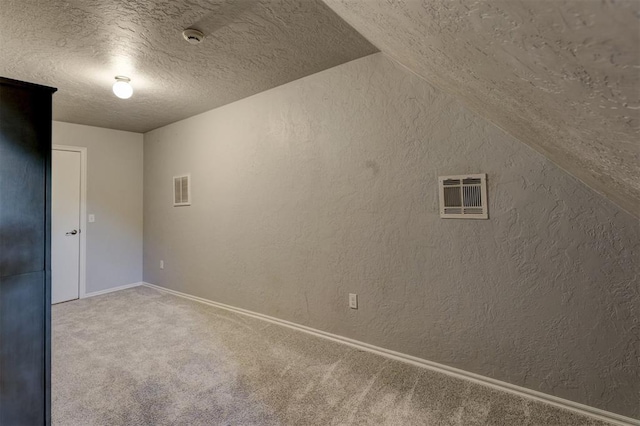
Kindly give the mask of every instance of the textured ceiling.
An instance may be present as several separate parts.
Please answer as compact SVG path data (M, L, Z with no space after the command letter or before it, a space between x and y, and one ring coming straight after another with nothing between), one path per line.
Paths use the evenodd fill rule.
M2 0L0 8L0 76L54 86L59 89L54 98L54 119L83 124L141 132L147 131L377 51L374 47L319 0L225 0ZM120 100L111 93L115 75L130 76L135 92L130 100ZM182 39L181 32L188 27L198 28L208 36L201 45L190 45Z
M324 0L328 5L382 51L441 89L454 95L470 108L542 153L557 164L637 217L640 212L640 77L640 1L575 0L571 1L543 0L516 1L428 0Z

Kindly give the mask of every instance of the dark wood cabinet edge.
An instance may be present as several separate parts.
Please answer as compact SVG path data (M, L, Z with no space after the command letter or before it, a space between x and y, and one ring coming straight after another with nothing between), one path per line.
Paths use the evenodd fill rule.
M44 364L44 374L40 385L44 393L44 413L43 420L45 426L51 426L51 284L50 257L51 193L51 132L51 95L56 92L57 88L0 77L0 88L30 91L37 94L35 98L47 97L49 102L40 106L46 109L46 113L48 124L40 130L45 141L43 148L46 153L44 157L45 177L45 212L44 225L46 230L45 241L45 257L43 274L44 296ZM32 273L41 271L33 271Z
M50 93L55 93L58 89L53 87L17 80L12 79L4 77L0 77L0 85L3 85L15 87L21 87L31 89L46 91Z

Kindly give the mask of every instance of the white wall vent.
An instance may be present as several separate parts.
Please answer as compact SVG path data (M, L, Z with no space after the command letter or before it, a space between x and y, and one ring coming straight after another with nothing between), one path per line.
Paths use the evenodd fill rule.
M173 178L174 186L174 206L187 206L191 204L191 194L190 179L190 175L184 175L180 176L176 176Z
M440 217L445 218L484 219L488 219L487 199L486 178L486 174L474 174L470 175L440 176L439 181Z

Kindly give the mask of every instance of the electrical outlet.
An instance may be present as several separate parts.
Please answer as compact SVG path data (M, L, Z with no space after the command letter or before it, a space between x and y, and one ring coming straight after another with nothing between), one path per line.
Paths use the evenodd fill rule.
M164 261L162 260L160 260L160 269L164 269Z
M352 309L358 309L358 299L357 294L349 294L349 307Z

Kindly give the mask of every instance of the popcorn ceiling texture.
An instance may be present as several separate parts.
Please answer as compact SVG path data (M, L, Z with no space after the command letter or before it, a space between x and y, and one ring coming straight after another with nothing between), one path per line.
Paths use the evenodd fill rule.
M633 0L568 0L489 1L409 0L323 0L336 12L382 51L522 141L528 144L557 164L636 216L640 215L640 2Z
M140 132L147 131L375 52L379 49L536 150L635 216L640 216L640 30L640 2L631 0L424 1L414 0L278 0L119 0L115 1L93 0L4 0L0 9L0 75L59 87L53 103L55 120ZM131 76L136 95L123 102L110 93L115 74ZM208 36L200 46L189 46L181 37L182 29L192 26L200 29Z
M639 322L640 231L636 219L587 187L536 152L382 54L371 55L145 134L144 191L144 281L302 324L636 418L640 417ZM442 220L438 216L437 175L487 172L490 220ZM193 206L172 208L172 176L191 172ZM348 309L348 293L359 294L359 310Z
M54 98L54 120L139 132L144 132L377 51L374 47L319 0L240 1L224 0L70 0L3 0L0 9L0 76L55 86L59 89ZM125 101L116 98L110 90L116 75L129 76L134 88L134 97ZM181 32L190 25L198 28L208 36L201 45L193 46L183 40Z

